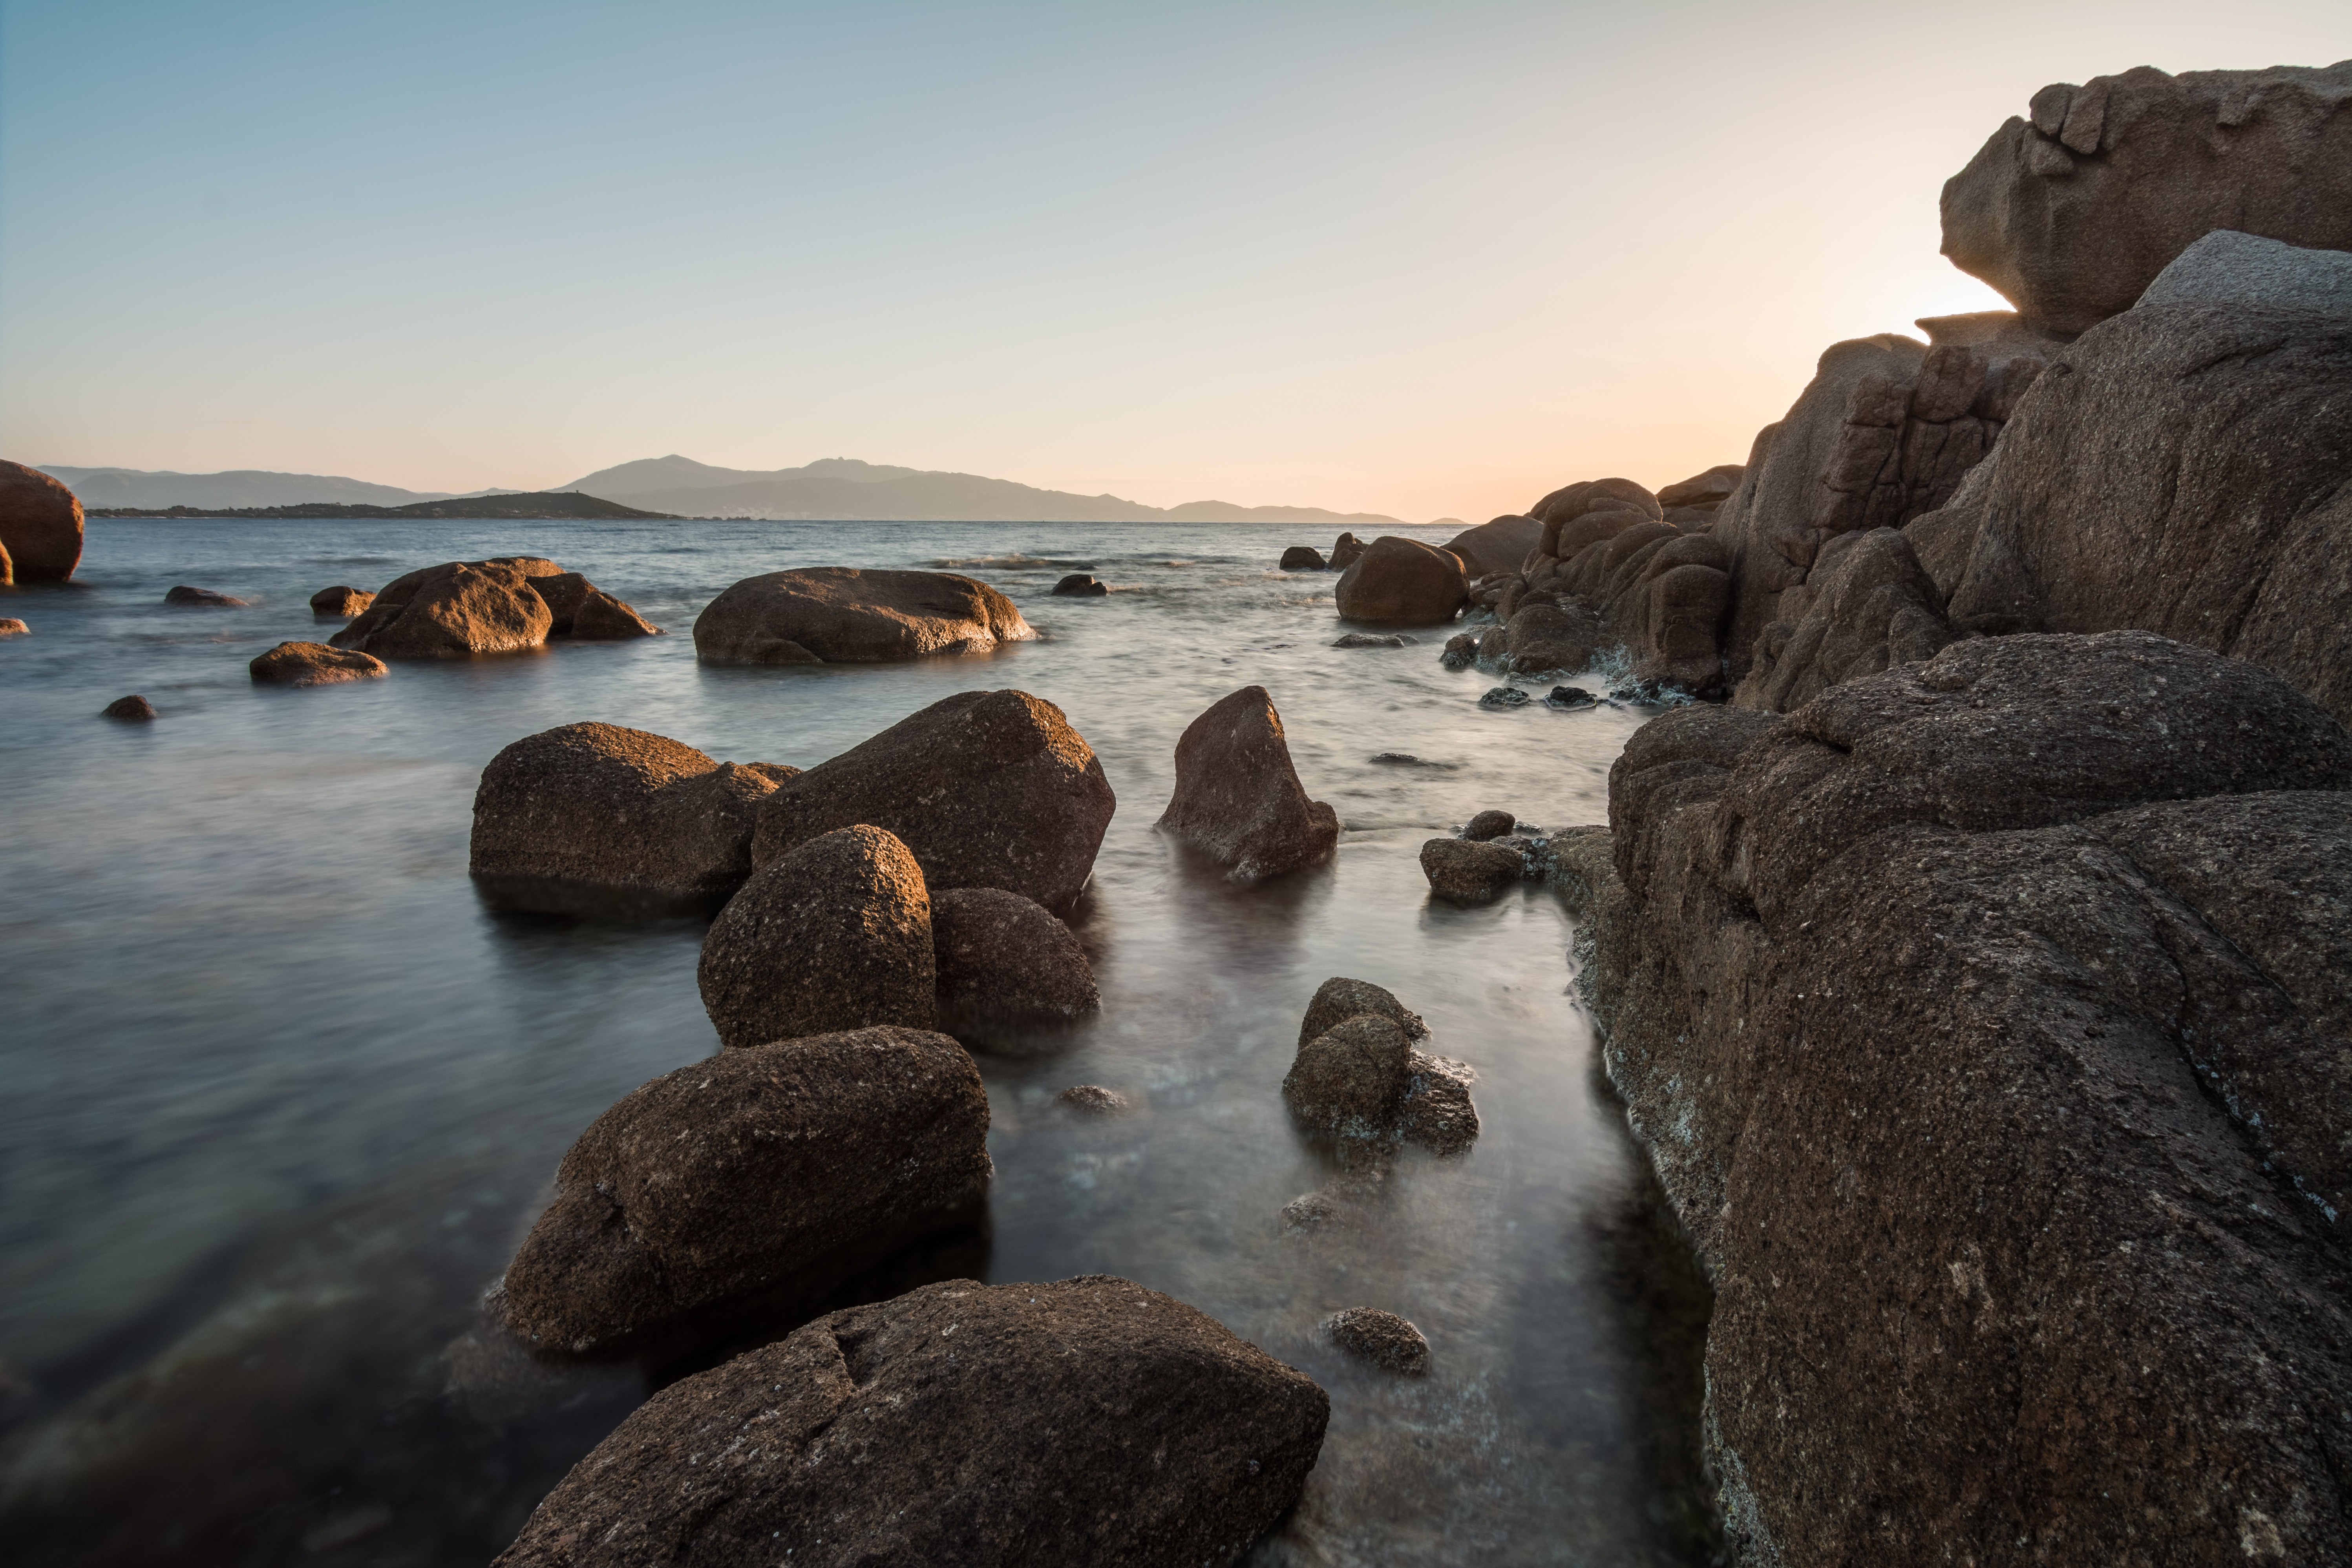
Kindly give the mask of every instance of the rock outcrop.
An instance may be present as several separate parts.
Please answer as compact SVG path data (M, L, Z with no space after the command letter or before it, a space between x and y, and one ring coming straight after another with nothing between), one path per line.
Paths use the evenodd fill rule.
M1340 824L1329 805L1308 799L1292 763L1279 716L1264 686L1251 685L1233 693L1196 717L1180 738L1175 753L1176 783L1158 828L1227 868L1233 880L1252 881L1277 875L1326 858L1336 845Z
M329 639L331 644L390 660L454 658L523 652L543 646L553 622L548 607L530 586L528 572L509 561L489 560L478 562L450 562L404 574L380 590L368 608Z
M0 461L0 556L8 563L8 578L17 583L63 581L70 579L83 552L84 521L81 505L67 486L45 473L14 462Z
M987 1093L968 1054L948 1037L910 1029L867 1028L726 1051L652 1080L599 1115L562 1159L555 1195L507 1269L499 1297L508 1323L535 1348L572 1354L611 1354L686 1333L694 1322L754 1302L788 1312L793 1302L809 1302L887 1253L965 1218L983 1197L990 1175Z
M680 742L636 729L593 722L569 725L525 737L503 748L485 768L474 800L470 873L502 902L569 908L575 894L618 894L664 904L705 903L732 894L752 873L751 848L761 801L798 770L782 765L722 763Z
M832 567L790 570L737 581L703 610L693 629L698 657L708 663L750 664L891 662L989 652L1006 643L1032 640L1036 635L1009 599L976 580L945 573Z
M991 887L941 889L931 894L931 928L936 972L939 1027L961 1040L985 1046L1076 1023L1100 1010L1100 998L1085 952L1068 927L1038 904L1015 893Z
M1735 490L1745 471L1742 465L1718 465L1693 476L1661 488L1655 497L1662 510L1662 518L1686 531L1711 524L1721 507Z
M331 619L351 619L363 612L373 604L375 595L346 585L339 585L321 590L310 596L308 603L316 617Z
M701 999L724 1045L740 1048L876 1025L930 1030L936 1016L936 977L928 890L915 858L899 841L880 828L860 825L837 830L803 842L761 867L724 907L706 935L697 972Z
M943 1283L820 1319L782 1340L657 1393L573 1469L537 1510L499 1568L612 1568L654 1562L687 1568L759 1563L916 1568L949 1563L1030 1568L1187 1568L1234 1561L1296 1501L1319 1449L1329 1406L1322 1389L1188 1306L1119 1279L1093 1276L1048 1284Z
M1336 611L1342 619L1377 625L1430 625L1452 621L1468 597L1459 558L1421 541L1395 536L1382 536L1369 543L1346 569L1335 588Z
M249 678L256 684L283 685L293 687L310 687L380 677L388 674L388 665L369 654L336 649L327 644L304 642L283 642L249 662Z
M754 863L765 865L794 846L842 827L871 823L898 836L916 856L931 888L1000 887L1058 912L1066 911L1085 888L1117 800L1097 759L1058 707L1024 692L961 692L926 707L858 746L789 780L763 805L753 846Z
M1779 620L1767 626L1753 648L1753 663L1733 698L1739 706L1783 711L1799 706L1839 682L1930 657L1961 635L1945 619L1946 597L1925 570L1903 531L1889 528L1838 536L1825 548L1803 583L1783 591Z
M1590 893L1580 981L1604 1034L1606 1064L1717 1288L1707 1349L1707 1431L1737 1555L1749 1563L2340 1561L2352 1552L2340 1435L2352 1416L2352 1286L2337 1231L2352 1189L2352 1025L2339 981L2352 949L2352 742L2322 709L2257 668L2143 633L1982 639L1830 690L1786 718L1738 708L1681 708L1638 731L1611 775L1612 855L1588 834L1555 841L1566 886Z
M2305 246L2352 251L2352 60L2327 67L2192 72L2175 77L2146 66L2077 85L2053 83L2034 95L2028 118L2010 119L1942 192L1943 252L1961 269L1985 280L2015 304L2028 320L2054 333L2075 334L2130 308L2167 265L2208 232L2227 228Z
M2352 316L2352 252L2302 247L2230 230L2217 230L2196 241L2163 269L2139 298L2137 305L2200 304L2251 306L2344 318Z

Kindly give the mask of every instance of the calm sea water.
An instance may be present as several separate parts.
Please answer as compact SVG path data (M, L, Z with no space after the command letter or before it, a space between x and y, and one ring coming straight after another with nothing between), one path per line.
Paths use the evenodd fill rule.
M1339 651L1328 577L1272 570L1289 533L1242 527L95 521L79 586L0 595L35 635L0 643L0 936L7 981L0 992L0 1556L28 1563L467 1564L493 1555L548 1488L648 1391L637 1371L546 1372L469 1336L477 1301L533 1218L562 1152L618 1095L718 1046L695 994L700 925L565 922L491 912L466 877L470 801L481 765L521 735L589 718L658 731L724 758L814 765L953 690L1014 685L1058 704L1098 753L1119 800L1078 925L1105 997L1099 1022L1051 1057L984 1058L996 1172L986 1249L952 1260L995 1281L1115 1271L1184 1299L1324 1383L1334 1401L1330 1432L1301 1508L1255 1557L1263 1564L1680 1563L1709 1560L1695 1430L1702 1293L1674 1243L1571 998L1562 910L1535 888L1475 911L1431 904L1414 856L1422 841L1494 806L1549 827L1604 820L1606 771L1641 712L1481 709L1490 676L1440 668L1441 630L1403 650ZM245 662L280 639L324 638L305 600L332 582L372 589L415 565L510 552L551 556L630 601L671 636L462 664L395 666L388 680L300 692L253 688ZM1407 1154L1353 1191L1347 1224L1300 1233L1280 1218L1290 1198L1347 1180L1290 1129L1278 1092L1312 990L1340 973L1384 983L1431 1022L1434 1051L1475 1063L1484 1136L1459 1158ZM710 669L696 664L688 631L701 605L740 576L814 564L943 567L981 577L1016 600L1043 638L992 656L878 668ZM1331 864L1246 892L1189 870L1154 832L1182 727L1217 697L1252 682L1273 692L1302 779L1347 827ZM1399 1311L1430 1335L1433 1373L1407 1383L1360 1369L1318 1339L1319 1319L1358 1304ZM1137 1114L1084 1126L1048 1111L1055 1092L1083 1082L1128 1093ZM165 608L164 590L182 581L256 600L242 612ZM1108 600L1054 601L1051 582L1083 569L1115 585ZM162 712L152 726L101 721L100 707L138 691Z

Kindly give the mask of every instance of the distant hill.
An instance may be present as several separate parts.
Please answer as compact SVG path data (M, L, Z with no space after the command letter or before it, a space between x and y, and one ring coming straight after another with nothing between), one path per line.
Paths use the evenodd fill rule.
M330 502L391 507L453 498L447 492L422 492L338 476L246 470L203 474L60 465L38 465L72 489L87 509L172 507L242 508Z
M572 491L529 493L504 492L486 497L442 499L398 507L324 503L261 507L203 508L176 506L163 508L85 507L86 515L103 517L217 517L300 519L367 518L611 519L681 520L669 514L640 509Z

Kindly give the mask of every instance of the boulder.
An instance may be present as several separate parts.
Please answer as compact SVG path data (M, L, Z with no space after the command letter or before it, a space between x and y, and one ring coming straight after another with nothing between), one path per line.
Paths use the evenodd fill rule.
M1476 1075L1468 1063L1414 1051L1410 1056L1406 1096L1397 1127L1400 1137L1423 1145L1442 1156L1461 1153L1472 1145L1480 1133L1480 1121L1469 1092Z
M457 658L528 651L542 646L551 625L551 613L531 586L528 573L511 559L477 562L449 562L405 574L384 586L363 612L329 639L332 644L388 659Z
M364 612L373 603L374 594L346 586L336 586L321 590L310 596L309 605L316 617L348 620Z
M1384 1018L1397 1024L1410 1041L1426 1039L1429 1031L1423 1019L1406 1008L1391 992L1372 983L1335 976L1319 986L1303 1017L1297 1043L1301 1047L1350 1018L1366 1014Z
M2138 298L2137 306L2173 304L2226 304L2301 311L2339 318L2352 318L2352 252L2300 247L2230 230L2217 230L2196 241L2164 268Z
M1425 625L1451 622L1466 600L1467 592L1459 559L1415 539L1386 535L1374 539L1346 570L1335 588L1335 602L1340 618L1372 624Z
M1532 700L1528 693L1520 688L1506 685L1490 688L1479 697L1479 705L1485 708L1508 709L1525 706Z
M830 567L780 571L741 580L721 593L698 616L693 632L698 659L716 664L880 663L988 652L1005 643L1033 640L1035 634L1009 599L976 580L946 573Z
M798 770L782 765L722 763L677 741L633 728L592 722L569 725L527 737L503 748L485 768L474 800L470 873L506 902L562 904L569 890L624 894L661 903L692 903L726 897L752 873L751 848L761 800Z
M616 1568L656 1563L684 1568L783 1563L840 1568L1185 1568L1234 1562L1295 1503L1319 1450L1329 1406L1322 1389L1190 1307L1123 1280L1097 1275L1047 1284L942 1283L819 1319L782 1340L656 1393L572 1470L538 1508L498 1568Z
M5 541L0 541L0 587L10 587L15 585L13 563L6 551Z
M151 721L158 717L157 711L144 695L134 694L116 699L100 711L100 716L121 720Z
M0 619L0 638L5 638L30 634L31 630L27 623L17 618Z
M1283 1097L1296 1119L1317 1132L1353 1140L1381 1140L1391 1136L1410 1085L1412 1051L1404 1030L1391 1019L1368 1013L1346 1019L1301 1045L1282 1086Z
M1311 547L1303 545L1286 548L1280 559L1279 569L1286 571L1318 571L1327 570L1327 562L1321 553Z
M730 1051L653 1079L599 1115L563 1157L553 1197L507 1268L499 1295L507 1323L536 1349L572 1354L611 1354L683 1334L728 1308L812 1302L853 1273L925 1235L963 1219L982 1201L992 1167L985 1147L990 1109L971 1059L948 1037L908 1028L868 1028Z
M897 835L916 856L930 888L997 887L1019 894L1055 912L1066 911L1085 888L1117 800L1092 750L1055 706L1017 690L961 692L934 703L858 746L788 781L763 805L753 846L754 863L765 865L794 846L842 827L868 822Z
M283 642L249 662L249 676L254 684L270 684L299 687L310 687L379 677L389 674L384 663L368 654L336 649L325 643L303 642Z
M1624 478L1612 477L1574 483L1551 492L1528 509L1528 516L1544 523L1547 553L1559 554L1549 545L1565 525L1586 513L1616 508L1629 509L1655 521L1663 516L1663 507L1655 496L1637 483Z
M881 828L861 825L836 830L796 846L757 870L714 920L702 946L697 978L704 1005L724 1045L739 1048L873 1025L929 1030L936 1018L936 977L928 890L915 858L900 841Z
M1498 810L1486 810L1475 814L1464 827L1461 835L1464 840L1482 842L1499 838L1511 832L1517 822L1513 813Z
M1478 574L1516 571L1540 545L1545 524L1532 517L1507 515L1465 531L1450 539L1445 548L1467 562L1470 570Z
M1504 632L1503 647L1498 652L1513 673L1531 674L1551 672L1576 673L1590 669L1608 639L1599 616L1582 604L1529 603L1512 615Z
M1717 465L1689 478L1664 487L1654 495L1664 515L1679 508L1717 507L1730 497L1744 473L1743 465L1726 464Z
M177 585L168 591L163 601L166 604L183 607L227 608L249 607L249 601L213 591L186 585Z
M2030 322L2056 333L2075 334L2130 308L2162 270L2194 242L2216 229L2235 230L2302 246L2352 251L2352 61L2326 67L2191 72L2176 77L2146 66L2080 85L2053 84L2032 97L2030 118L2011 118L1942 191L1943 254L2008 298Z
M1175 791L1156 827L1226 867L1233 880L1248 881L1275 876L1326 858L1336 845L1340 824L1332 807L1308 799L1291 761L1280 718L1265 687L1251 685L1219 701L1188 725L1175 749Z
M1365 546L1350 532L1344 532L1338 537L1328 561L1328 569L1343 571L1354 564L1363 552Z
M1452 902L1467 904L1489 901L1520 881L1526 873L1525 853L1516 843L1475 841L1447 837L1425 841L1418 858L1433 896Z
M1068 597L1105 597L1108 595L1108 587L1088 573L1071 573L1061 578L1051 591L1055 596Z
M1409 1376L1423 1376L1427 1371L1429 1348L1425 1336L1412 1323L1399 1315L1376 1308L1351 1308L1325 1319L1324 1329L1336 1346L1384 1370Z
M1599 701L1592 692L1583 687L1555 685L1543 700L1546 706L1561 711L1580 711L1596 706Z
M603 591L593 591L579 603L567 633L575 641L617 641L664 634L662 629L652 624L624 601Z
M530 586L546 605L551 616L550 636L571 634L576 614L588 598L598 591L584 574L575 571L555 571L543 574L530 574Z
M1086 954L1070 929L1036 903L1015 893L991 887L942 889L931 895L931 924L940 1027L961 1040L984 1044L1024 1031L1070 1025L1099 1011L1100 999Z
M81 505L67 486L45 473L13 462L0 461L0 554L6 558L14 583L69 580L82 554L84 521Z

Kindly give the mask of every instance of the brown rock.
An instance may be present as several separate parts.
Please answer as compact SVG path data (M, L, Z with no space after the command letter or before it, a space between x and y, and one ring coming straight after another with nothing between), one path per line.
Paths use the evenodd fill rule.
M568 635L572 632L574 617L590 596L599 591L583 574L574 571L558 571L530 575L530 587L547 606L551 616L550 635Z
M780 765L720 763L698 750L647 732L600 723L579 723L526 737L501 750L484 769L474 804L469 869L506 902L563 907L566 889L614 892L664 901L690 902L725 896L739 888L751 873L751 845L761 800L798 770Z
M1291 761L1279 716L1264 686L1250 685L1226 696L1192 721L1175 747L1175 791L1156 827L1227 867L1232 879L1244 881L1271 877L1321 860L1333 851L1339 829L1337 814L1329 805L1308 799Z
M1099 1011L1100 999L1085 952L1068 927L1035 902L997 887L943 889L931 894L931 930L935 960L940 1027L961 1040L987 1043L1030 1030L1072 1024Z
M309 602L315 617L350 619L364 612L373 602L375 595L348 586L336 586L321 590L310 597Z
M69 580L81 558L84 525L81 505L68 488L47 474L16 463L0 461L0 552L8 559L12 580L20 584Z
M1286 548L1281 557L1278 569L1286 571L1299 570L1319 571L1327 569L1327 562L1321 553L1311 547L1303 545Z
M31 629L23 620L15 618L0 619L0 638L29 635Z
M1503 516L1455 536L1444 548L1466 560L1472 571L1479 573L1516 572L1540 544L1545 525L1536 518L1523 516Z
M837 830L799 845L759 869L714 920L703 946L698 974L701 998L724 1044L740 1048L838 1030L892 1025L928 1030L936 1018L936 977L928 894L920 869L903 843L880 828L864 825Z
M959 1280L820 1319L785 1339L659 1392L572 1470L538 1509L499 1568L612 1568L654 1562L686 1568L780 1563L836 1568L1181 1568L1235 1560L1296 1501L1319 1449L1329 1405L1320 1388L1182 1303L1111 1276L990 1287Z
M1343 532L1338 538L1328 558L1328 570L1344 570L1354 564L1363 552L1365 546L1350 532Z
M670 1335L726 1304L815 1299L865 1265L964 1217L983 1198L990 1173L987 1095L969 1056L948 1037L911 1029L869 1028L728 1051L652 1080L598 1117L562 1159L555 1197L509 1263L501 1287L507 1322L535 1347L571 1354L608 1353Z
M157 711L144 695L135 694L119 698L101 710L100 716L121 720L152 721L158 717Z
M814 567L743 579L720 594L699 615L693 630L698 659L719 664L874 663L987 652L1003 643L1032 640L1034 633L1008 598L970 578L934 572Z
M230 608L248 607L248 601L214 591L180 584L169 590L163 601L166 604L184 607Z
M1513 813L1498 810L1486 810L1475 814L1462 830L1461 838L1474 841L1486 841L1496 839L1511 832L1517 822Z
M6 550L5 540L0 540L0 587L15 586L13 562Z
M1783 595L1784 616L1791 596L1803 596L1799 617L1769 625L1754 647L1754 661L1734 700L1741 706L1785 712L1803 705L1837 683L1930 657L1959 637L1943 616L1944 597L1918 562L1908 540L1901 530L1885 528L1842 536L1825 549L1806 584Z
M1521 880L1527 872L1524 852L1512 842L1477 842L1451 838L1427 840L1420 852L1420 862L1433 896L1457 903L1476 903L1491 900Z
M1744 466L1739 464L1717 465L1688 479L1665 486L1657 492L1655 497L1663 512L1670 512L1676 508L1717 507L1732 494L1744 473Z
M381 589L368 609L329 640L334 646L364 652L384 659L456 658L526 651L542 646L552 618L521 568L505 561L451 562L405 574Z
M1282 1086L1284 1100L1299 1122L1319 1132L1354 1140L1377 1140L1391 1136L1410 1085L1412 1051L1405 1033L1392 1019L1371 1013L1348 1019L1301 1045Z
M896 834L915 854L931 888L1002 887L1056 911L1067 910L1084 889L1117 800L1092 750L1055 706L1020 691L961 692L931 705L858 746L788 781L763 807L753 848L754 863L763 866L795 845L844 826L868 822Z
M1507 660L1512 672L1528 674L1554 672L1577 673L1591 667L1607 637L1598 617L1580 604L1532 603L1517 610L1502 631L1501 646L1488 655L1482 641L1480 655Z
M1414 1051L1409 1057L1407 1090L1397 1127L1402 1139L1423 1145L1440 1155L1456 1155L1473 1145L1482 1128L1470 1092L1476 1072L1466 1062Z
M1089 573L1071 573L1061 578L1051 591L1055 597L1108 597L1109 588Z
M1393 994L1375 984L1337 976L1324 982L1313 998L1303 1018L1297 1042L1300 1047L1350 1018L1367 1014L1385 1018L1399 1025L1410 1041L1427 1038L1428 1030L1421 1017L1405 1008Z
M1336 608L1340 618L1372 624L1424 625L1451 622L1466 600L1467 592L1459 559L1418 540L1384 535L1373 540L1345 570L1335 589Z
M1551 539L1565 524L1588 512L1624 507L1654 520L1664 516L1659 499L1641 485L1627 479L1612 477L1575 483L1549 494L1528 509L1528 515L1546 524L1546 539ZM1547 547L1547 553L1561 553Z
M1993 285L2032 322L2070 335L2129 308L2160 271L2193 242L2217 228L2234 230L2304 246L2352 249L2352 60L2327 67L2192 72L2175 77L2146 66L2077 86L2055 84L2035 95L2032 119L2011 118L1942 192L1943 252L1962 269Z
M577 641L611 641L663 635L662 629L650 623L627 604L604 591L594 591L585 597L575 612L569 634Z
M1335 1345L1385 1370L1409 1376L1422 1376L1427 1372L1429 1347L1424 1335L1410 1322L1391 1312L1373 1308L1350 1308L1326 1319L1324 1328Z
M1131 1108L1125 1096L1100 1085L1080 1084L1066 1088L1055 1096L1055 1103L1072 1114L1090 1119L1106 1119L1124 1114Z
M320 643L283 642L249 662L249 675L253 683L307 687L355 681L385 675L389 668L381 661L367 654L339 650Z

